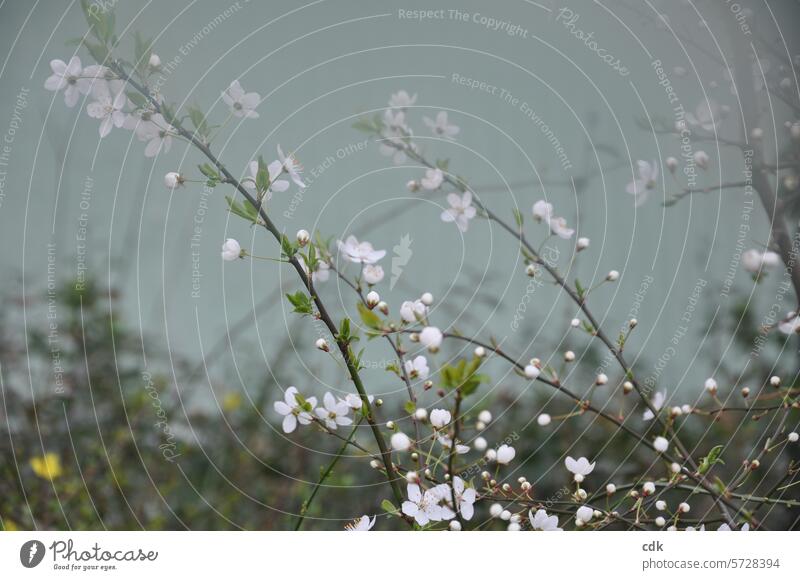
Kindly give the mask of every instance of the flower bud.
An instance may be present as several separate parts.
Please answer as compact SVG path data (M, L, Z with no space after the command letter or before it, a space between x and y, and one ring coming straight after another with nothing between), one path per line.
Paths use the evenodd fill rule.
M799 436L797 432L790 432L787 436L787 441L793 443L797 442L800 438L800 434Z
M426 306L428 306L432 305L434 300L433 296L430 292L427 292L423 293L420 299L422 303Z
M483 346L479 346L474 349L474 355L478 358L484 358L486 355L486 351L484 347Z
M315 344L316 348L325 352L329 352L330 348L328 343L324 338L320 338L315 341Z
M370 291L366 297L366 301L367 305L370 309L374 309L381 301L378 293L374 291Z
M302 229L296 232L296 239L298 243L301 247L305 246L310 240L310 235L308 231L304 229Z
M747 387L743 387L741 390L741 394L743 398L747 398L748 397L750 393L750 389Z
M389 314L389 308L388 304L384 301L380 301L377 306L378 310L382 312L385 316Z
M606 492L608 495L612 495L616 492L616 488L615 484L612 483L608 483L606 487Z
M674 157L670 157L666 158L665 163L670 173L674 173L678 166L678 160Z
M581 237L577 239L576 246L576 251L579 252L583 250L588 248L590 245L590 239L586 237Z
M678 508L679 512L684 513L688 513L691 509L689 504L685 502L683 502L679 504Z
M714 378L708 378L705 382L704 387L710 394L714 395L717 393L718 385Z
M536 366L531 364L524 367L524 371L525 377L529 379L534 380L539 377L541 370Z
M173 190L183 184L186 180L177 172L169 172L165 174L164 179L165 186L169 189Z
M418 408L415 412L415 418L419 421L423 421L427 419L428 415L427 410L424 408Z
M659 516L655 519L655 524L659 527L663 527L666 523L665 517Z
M575 360L576 356L574 352L572 351L566 351L564 354L564 360L567 362L571 362Z
M613 282L618 280L619 278L619 272L615 270L611 270L606 276L606 280L609 281Z
M578 328L581 324L581 323L580 319L576 318L573 318L570 323L571 327L576 328Z
M155 53L151 53L148 64L152 68L159 68L161 65L161 60L159 56Z
M534 264L529 264L526 268L526 275L530 277L534 277L536 273L536 268Z
M625 381L623 384L623 390L624 394L628 394L634 390L634 385L629 381Z
M608 380L608 376L602 373L596 376L595 383L596 384L600 386L607 384Z
M542 413L537 417L537 421L538 425L543 427L549 425L551 422L551 417L550 415L546 413Z
M776 376L772 376L770 379L770 385L777 388L781 385L781 381L780 377Z
M457 520L454 520L450 521L449 526L448 526L450 531L461 531L462 527L459 521Z

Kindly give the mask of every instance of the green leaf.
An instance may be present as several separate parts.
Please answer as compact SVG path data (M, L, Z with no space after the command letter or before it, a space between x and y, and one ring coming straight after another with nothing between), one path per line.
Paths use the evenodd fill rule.
M257 223L258 219L258 214L255 208L249 203L241 204L231 197L226 195L226 200L228 204L230 212L252 223Z
M359 302L357 306L360 317L362 321L367 327L378 331L382 330L382 322L376 313L366 307L363 303Z
M583 299L585 295L585 290L581 283L579 279L576 278L575 283L576 292L581 299Z
M141 93L130 91L125 93L128 98L134 105L138 109L147 109L149 105L149 101Z
M293 312L305 315L311 315L313 312L311 301L309 297L302 291L298 291L294 294L286 294L287 298L294 308Z
M414 414L416 410L416 406L414 402L410 400L404 404L404 408L406 412L410 415Z
M720 457L724 445L717 445L711 449L707 456L703 458L699 467L698 471L701 475L707 473L715 464L719 463L724 465L724 461Z
M210 131L205 114L198 108L193 106L188 109L189 117L195 129L195 133L203 138L203 140L207 140L210 134Z
M262 157L259 155L258 162L258 168L256 176L256 188L259 193L264 193L270 188L270 181L268 168Z
M284 234L281 238L281 246L283 254L287 257L291 258L295 255L297 251L297 247L290 241L288 237Z
M395 515L399 513L398 509L388 499L384 499L381 503L381 508L386 512L391 515Z
M515 221L518 228L521 229L523 225L523 221L524 221L523 215L519 209L515 208L513 208L513 212Z

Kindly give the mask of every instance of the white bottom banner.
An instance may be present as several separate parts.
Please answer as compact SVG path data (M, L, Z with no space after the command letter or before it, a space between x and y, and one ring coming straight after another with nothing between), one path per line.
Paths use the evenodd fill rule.
M572 578L604 577L625 578L654 577L705 578L798 578L798 536L790 532L697 532L669 533L616 532L512 533L490 532L415 534L398 532L113 532L0 532L0 579L91 577L140 580L145 575L164 579L168 573L202 572L202 578L233 574L257 574L263 578L319 575L327 580L378 577L382 580L422 575L432 578L460 576L467 578L496 577L499 572L534 578L552 574Z

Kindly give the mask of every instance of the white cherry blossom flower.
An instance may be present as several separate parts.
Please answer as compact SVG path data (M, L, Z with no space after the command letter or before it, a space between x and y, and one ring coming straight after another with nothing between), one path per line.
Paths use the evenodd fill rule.
M444 409L433 409L429 415L429 419L433 427L440 429L451 422L451 416L450 412Z
M392 94L388 104L390 108L403 110L415 104L417 100L417 94L410 96L408 92L404 90L400 90L397 92Z
M346 525L345 528L348 531L368 531L372 529L376 521L376 516L373 516L371 520L368 515L362 515L359 519L355 520L351 523Z
M282 427L284 432L288 434L294 431L298 423L302 425L307 425L311 423L313 419L311 413L316 406L317 402L316 397L310 397L305 400L305 405L302 405L298 399L298 391L296 387L291 386L286 389L284 396L284 401L275 401L274 408L277 413L284 416Z
M553 205L543 200L538 200L533 206L532 212L535 220L539 222L544 222L549 224L549 222L553 215Z
M290 185L288 181L278 178L283 172L283 167L280 161L276 160L267 165L267 170L270 182L268 196L269 199L271 192L283 192L289 189ZM248 175L242 179L242 183L246 188L254 190L256 187L259 165L258 161L253 160L248 163Z
M405 370L410 378L417 378L421 380L427 379L429 375L429 369L426 358L420 355L411 360L406 360L404 364Z
M365 282L370 285L378 284L384 277L384 272L383 268L379 265L375 264L365 264L362 270L362 277Z
M407 141L411 135L411 131L405 121L405 114L402 110L395 112L388 108L384 113L382 134L383 140L379 147L380 153L385 156L393 158L393 162L398 165L404 163L407 158L405 150L408 146L413 150L415 146Z
M300 261L301 265L307 276L310 275L313 282L327 282L330 276L330 265L325 260L319 259L316 263L314 271L310 273L309 269L304 260Z
M384 257L387 251L383 250L375 250L369 241L359 242L354 235L349 235L345 241L337 240L337 245L340 252L347 260L355 263L370 264L374 264Z
M416 523L422 526L427 525L431 521L439 521L451 519L456 515L450 508L440 505L445 497L445 493L449 493L449 487L445 484L441 484L433 488L427 490L423 493L419 485L415 484L408 484L407 488L408 500L403 502L401 509L404 514L415 519Z
M436 350L441 344L443 340L443 333L436 327L428 326L430 327L425 327L419 335L420 343L430 350Z
M778 327L781 332L788 335L800 333L800 315L790 312L785 320L779 323Z
M420 183L423 188L430 191L436 190L441 186L444 181L444 172L439 168L430 168L427 169L424 177L420 179Z
M756 249L749 249L743 253L741 259L744 270L752 274L757 274L763 270L774 267L780 264L780 257L777 253L770 251L760 251Z
M301 164L297 160L292 153L285 155L279 143L277 146L278 159L283 169L289 176L292 181L300 188L305 188L306 186L300 175L303 169Z
M229 237L222 246L222 250L221 254L224 261L234 261L241 257L242 253L242 249L238 241Z
M467 232L469 220L475 218L476 212L476 208L471 205L472 201L472 194L468 191L459 196L456 192L448 194L447 199L450 207L442 212L441 216L441 220L445 222L455 222L458 228L462 232Z
M92 79L83 78L83 72L80 59L76 56L73 56L68 63L58 59L51 60L50 64L53 74L45 80L44 88L51 91L57 91L64 90L64 100L66 105L71 108L75 106L80 98L81 94L88 94L92 85Z
M565 466L569 472L571 472L574 476L575 481L579 483L583 481L583 479L593 471L595 467L596 462L589 463L588 459L584 457L580 457L577 461L571 457L569 455L565 460Z
M406 434L401 432L397 432L392 435L390 439L390 443L393 449L396 451L404 452L409 450L411 448L412 442L410 438Z
M463 519L468 521L471 520L474 514L474 505L473 505L477 498L477 494L475 489L465 487L465 483L462 478L455 476L453 479L453 489L458 507L458 511Z
M656 392L651 400L651 404L654 409L658 412L663 406L666 398L666 394L663 390L658 392ZM643 420L648 421L652 420L654 416L653 412L649 408L644 411L643 416Z
M635 199L634 205L637 207L641 206L649 196L649 192L657 187L657 181L659 174L659 165L655 159L652 163L642 160L637 160L638 173L638 177L636 177L627 185L626 189L627 193L634 195Z
M438 441L445 449L450 450L452 447L452 438L445 436L439 436L437 439ZM462 444L457 440L455 449L456 453L460 455L469 452L470 448L469 446Z
M710 132L714 131L721 119L719 105L715 102L706 100L698 104L694 113L690 112L686 114L686 119L691 126L698 127Z
M238 80L234 80L226 90L222 94L222 100L230 107L232 115L242 118L259 118L259 114L255 110L260 103L261 99L259 94L254 92L246 93L242 87Z
M590 507L584 505L577 509L576 514L576 522L579 526L590 522L594 515L594 510Z
M551 219L549 224L551 229L552 233L563 239L570 239L574 234L576 230L567 227L566 219L562 217L556 217Z
M502 444L496 451L496 459L497 463L504 465L509 463L515 458L516 452L514 448L508 445Z
M420 299L413 301L404 301L400 308L400 313L401 319L405 322L412 323L424 319L427 315L428 309Z
M122 127L127 117L123 110L127 102L127 98L120 85L108 83L104 83L95 85L92 91L92 95L95 100L87 105L87 112L90 117L101 120L99 131L100 137L102 138L108 135L113 127Z
M136 127L136 133L139 140L147 142L144 153L146 157L153 157L160 153L162 149L166 152L170 150L173 136L176 132L175 128L167 122L159 112L150 116L149 122L140 122Z
M437 115L435 121L426 116L422 119L430 129L433 134L439 137L452 140L459 133L460 129L458 126L449 124L448 121L448 115L446 111L440 111Z
M323 421L328 429L336 430L340 424L344 426L352 424L352 419L347 416L350 409L346 403L336 400L330 392L326 392L323 398L323 407L315 409L318 418Z
M534 514L533 510L529 510L529 517L531 524L533 530L544 531L563 531L562 528L558 527L558 516L555 515L549 516L545 509L538 509Z

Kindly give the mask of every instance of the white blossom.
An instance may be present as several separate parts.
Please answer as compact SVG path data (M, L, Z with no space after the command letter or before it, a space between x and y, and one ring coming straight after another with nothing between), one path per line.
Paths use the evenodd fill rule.
M302 425L307 425L311 423L313 419L311 413L316 406L317 402L316 397L310 397L305 400L305 405L303 406L298 399L298 391L296 387L291 386L286 389L284 396L284 401L275 401L274 408L277 413L284 416L282 427L285 433L290 433L295 430L298 422Z
M787 315L786 319L779 323L778 327L781 332L788 335L800 333L800 316L792 312Z
M436 327L428 326L430 327L425 327L419 335L420 343L430 350L436 350L441 344L443 340L443 333Z
M359 519L355 520L350 524L346 525L345 528L348 531L368 531L372 529L376 521L376 516L373 516L371 520L368 515L362 515Z
M439 436L437 439L440 444L446 449L450 450L452 447L452 438L445 436ZM455 449L456 453L460 455L469 452L470 448L469 446L462 444L456 440L456 445Z
M650 402L652 406L655 411L659 411L663 406L666 398L666 394L663 390L658 392L656 392ZM643 416L643 420L648 421L652 420L654 416L653 412L649 408L644 411Z
M558 516L554 515L548 515L545 509L538 509L534 514L533 510L528 511L532 529L539 531L563 531L562 528L558 527Z
M439 429L443 428L445 425L449 424L451 420L451 416L450 412L444 409L433 409L429 415L431 425L436 428Z
M238 80L234 80L226 90L222 94L222 100L230 107L232 115L242 118L251 118L255 119L260 116L255 110L260 103L261 99L259 94L254 92L246 93L242 87Z
M431 169L427 169L425 175L419 182L424 189L431 191L437 190L441 186L444 181L444 174L442 170L438 168Z
M319 419L323 421L327 428L331 430L336 430L339 425L348 425L352 424L352 419L347 416L350 409L346 403L336 400L330 392L326 392L323 398L323 407L317 408L315 411Z
M577 461L571 457L569 455L565 460L565 466L569 472L571 472L574 476L575 481L580 483L588 475L594 470L596 462L589 463L588 459L584 457L580 457Z
M774 267L780 264L780 257L777 253L770 251L760 251L756 249L749 249L742 254L741 259L742 265L745 271L753 274L757 274L763 270Z
M164 176L164 180L165 186L169 189L174 189L181 185L184 180L181 175L177 172L169 172Z
M373 285L381 282L384 277L384 272L383 268L379 265L375 264L365 264L362 270L362 277L365 282L370 285Z
M302 189L307 186L301 178L302 166L297 160L292 153L285 155L279 143L277 147L278 160L283 170L288 174L290 178L296 185Z
M584 524L590 522L594 515L594 510L590 507L585 505L580 507L576 511L576 522L579 526Z
M714 131L721 119L719 107L716 102L706 100L698 104L694 112L687 112L686 119L691 126L698 127L710 132Z
M390 108L403 110L415 104L417 100L417 94L410 96L408 92L404 90L400 90L397 92L392 94L388 104Z
M410 449L412 443L410 438L406 434L401 432L397 432L392 435L390 439L390 443L392 447L395 451L404 452Z
M440 111L437 115L435 121L426 116L422 119L430 129L434 135L452 140L460 131L459 126L448 124L448 115L446 111Z
M349 235L345 241L337 240L338 249L345 259L355 263L370 264L374 264L385 256L386 250L375 250L370 242L365 241L360 243L354 235Z
M538 425L543 426L548 426L551 422L551 417L550 415L546 413L542 413L537 417L537 421Z
M102 138L108 135L113 127L122 127L126 119L126 114L122 111L127 103L127 98L120 85L107 83L102 83L94 86L92 90L92 95L95 100L87 105L87 112L90 117L101 120L99 131L100 137Z
M423 527L431 521L439 521L452 519L456 514L448 507L440 504L449 492L449 486L446 484L441 484L427 490L423 493L419 485L415 484L408 484L407 488L408 500L403 502L401 509L404 514L415 519L416 523Z
M138 138L142 141L147 142L144 153L146 157L153 157L160 153L162 149L166 152L170 150L172 142L172 137L176 132L175 128L167 122L161 114L156 113L151 115L148 122L139 121L136 126L136 133Z
M464 520L471 520L474 514L474 503L478 497L475 489L465 487L465 483L462 478L455 476L453 479L452 485L458 507L458 511Z
M77 56L73 56L68 63L58 59L51 60L50 64L53 74L47 78L44 85L45 89L52 91L57 91L64 90L64 100L66 105L71 108L77 104L81 94L87 95L90 91L92 86L92 79L84 78L83 71L80 60Z
M423 319L427 316L428 310L421 300L416 300L414 301L404 301L400 308L400 313L401 319L405 322L412 323Z
M509 445L503 444L496 451L497 454L496 459L497 463L502 464L507 464L511 462L514 458L516 454L515 449Z
M242 256L242 249L240 245L236 239L228 238L222 246L222 250L221 254L224 261L234 261Z
M410 378L417 378L421 380L427 379L429 375L429 368L427 363L427 359L423 356L419 355L412 360L406 360L404 364L405 370Z
M655 450L661 453L665 453L668 450L669 444L668 440L665 437L659 436L654 440L654 446Z
M642 160L637 160L638 173L638 177L636 177L626 186L626 192L635 196L635 206L639 207L647 200L650 191L656 187L659 173L659 166L655 159L652 163Z
M457 193L451 193L447 195L447 200L450 207L442 212L441 216L441 220L445 222L455 222L458 228L462 232L467 232L469 221L475 217L476 213L476 209L472 204L472 194L468 191L459 196Z

